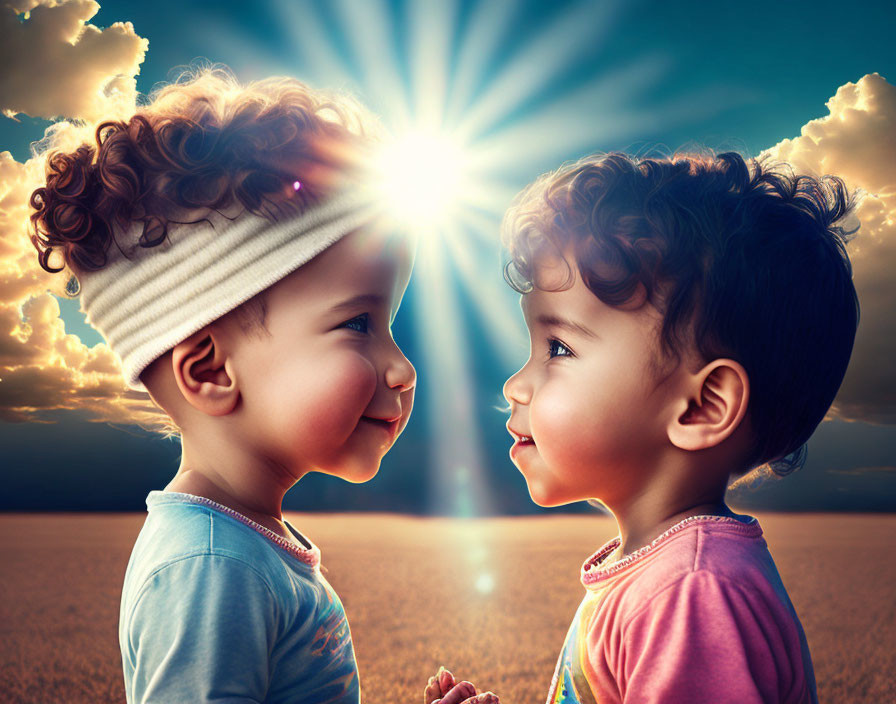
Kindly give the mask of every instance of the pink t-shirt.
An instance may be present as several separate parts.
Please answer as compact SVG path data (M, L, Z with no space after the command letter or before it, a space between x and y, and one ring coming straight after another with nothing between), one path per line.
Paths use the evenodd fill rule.
M758 521L716 516L695 516L679 522L646 547L612 562L620 541L617 536L584 562L580 576L586 592L571 625L551 683L547 704L702 704L817 703L815 678L805 635L765 542Z

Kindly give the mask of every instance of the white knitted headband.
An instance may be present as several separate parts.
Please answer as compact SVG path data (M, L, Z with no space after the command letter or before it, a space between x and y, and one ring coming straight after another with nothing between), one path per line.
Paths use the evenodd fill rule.
M334 196L297 217L277 222L244 211L233 220L214 212L207 215L209 222L169 225L166 240L154 247L141 247L136 244L143 230L143 222L135 222L126 233L116 232L116 238L129 259L114 244L107 253L109 265L97 271L76 271L80 288L81 309L88 323L98 330L122 362L125 380L131 389L147 392L138 375L155 359L209 323L217 319L281 279L349 233L373 220L379 211L377 203L361 188Z

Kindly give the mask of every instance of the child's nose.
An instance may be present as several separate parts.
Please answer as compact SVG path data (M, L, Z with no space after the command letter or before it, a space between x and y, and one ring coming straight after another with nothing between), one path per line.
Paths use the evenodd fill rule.
M504 396L508 403L513 402L521 404L528 404L531 398L531 386L525 381L523 373L526 367L524 367L514 374L504 383L502 391Z
M390 388L396 388L402 391L407 391L415 387L416 383L416 371L412 364L397 346L393 345L394 349L390 355L387 367L385 373L385 379L386 385Z

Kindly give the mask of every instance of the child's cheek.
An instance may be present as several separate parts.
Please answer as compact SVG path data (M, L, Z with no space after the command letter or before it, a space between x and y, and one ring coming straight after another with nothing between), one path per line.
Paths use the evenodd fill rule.
M303 382L300 389L296 389L295 412L292 416L294 437L301 437L308 456L320 457L333 451L334 447L346 441L356 427L361 416L374 396L377 384L376 370L370 362L359 354L349 351L340 351L307 366L303 371Z
M576 463L589 435L594 429L588 425L588 409L581 407L575 395L570 393L568 389L544 386L533 400L530 411L530 420L531 430L540 454L552 470L561 472L566 465Z

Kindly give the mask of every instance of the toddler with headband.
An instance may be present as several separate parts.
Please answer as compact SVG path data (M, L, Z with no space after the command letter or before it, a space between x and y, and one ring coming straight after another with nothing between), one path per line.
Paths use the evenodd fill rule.
M348 97L321 93L294 79L274 77L241 86L227 70L204 68L186 80L163 87L127 121L104 122L96 130L96 144L48 155L46 184L32 194L33 243L47 272L68 268L80 285L82 310L119 358L129 388L145 391L166 414L182 443L181 467L168 485L147 495L148 514L127 565L121 600L119 634L127 702L301 702L358 704L360 688L351 634L341 602L321 572L321 553L312 541L282 517L283 495L308 472L322 472L356 483L369 481L408 421L414 396L415 370L392 338L391 325L412 272L412 246L391 228L363 180L365 155L376 140L370 115Z

